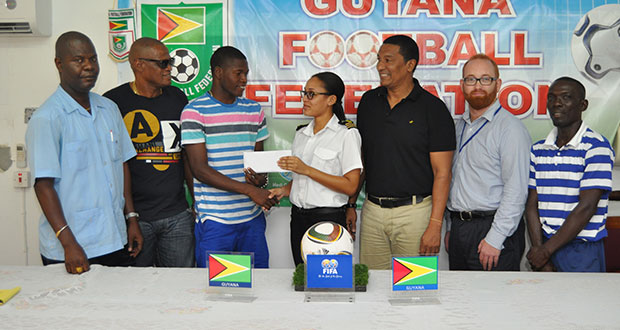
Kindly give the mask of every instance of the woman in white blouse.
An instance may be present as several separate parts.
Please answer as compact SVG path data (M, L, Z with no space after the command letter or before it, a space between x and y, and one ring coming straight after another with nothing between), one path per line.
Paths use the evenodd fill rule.
M356 193L362 168L361 153L361 138L359 132L350 121L346 120L342 103L345 86L339 75L329 72L321 72L311 77L305 85L305 89L301 91L304 115L314 117L310 124L298 126L292 146L292 156L279 158L278 164L281 168L292 172L292 180L284 187L271 189L278 199L288 196L292 204L291 219L291 248L296 265L303 262L301 254L300 243L305 231L314 224L323 221L333 221L347 228L345 221L346 207L355 207L355 204L348 204L349 195Z

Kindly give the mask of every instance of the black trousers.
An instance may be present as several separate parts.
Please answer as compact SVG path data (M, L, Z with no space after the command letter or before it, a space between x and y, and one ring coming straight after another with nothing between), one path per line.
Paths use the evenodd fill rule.
M290 236L291 249L295 265L303 263L301 248L301 241L305 232L314 224L324 221L331 221L339 224L346 228L346 210L344 207L336 208L301 209L293 205L291 209Z
M485 238L493 222L493 216L488 216L475 218L470 221L463 221L457 216L451 216L452 223L449 240L449 266L450 270L484 270L479 260L478 247L481 240ZM520 221L517 229L512 236L506 238L498 260L498 265L491 270L504 271L520 271L520 262L524 252L525 246L525 226L523 216Z
M118 250L108 254L88 259L90 265L97 264L107 266L114 266L127 267L135 265L135 258L132 258L127 250L127 245L125 248ZM49 259L41 255L43 265L48 265L53 264L64 263L64 260L57 260Z

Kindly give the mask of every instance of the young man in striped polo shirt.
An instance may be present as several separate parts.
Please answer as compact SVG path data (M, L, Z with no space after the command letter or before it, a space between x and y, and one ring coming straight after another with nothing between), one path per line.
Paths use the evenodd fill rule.
M258 188L266 183L266 175L257 174L243 168L243 151L263 151L263 142L269 135L266 124L265 114L258 103L241 97L247 83L248 63L242 52L233 47L225 46L215 51L211 59L211 70L213 78L211 90L201 97L194 100L186 106L181 115L181 126L182 144L187 152L190 168L195 178L194 187L197 215L197 222L195 227L196 247L196 260L198 267L206 267L206 251L228 251L253 252L255 257L255 267L268 268L269 256L265 235L266 222L261 207L268 209L276 203L269 190Z
M551 270L577 272L605 272L604 248L602 238L608 235L605 227L608 205L608 197L611 190L611 173L613 165L614 153L607 139L582 122L581 115L587 108L588 102L585 98L585 87L574 78L562 77L553 82L548 92L547 107L555 127L547 137L533 145L531 151L529 194L526 206L526 215L532 246L526 257L534 270L551 271Z

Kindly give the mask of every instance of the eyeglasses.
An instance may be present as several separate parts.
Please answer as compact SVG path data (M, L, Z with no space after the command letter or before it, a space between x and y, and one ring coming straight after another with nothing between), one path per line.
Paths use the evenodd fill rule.
M172 58L160 60L154 59L144 58L140 58L138 59L143 60L155 63L158 66L162 69L166 69L169 65L172 65L172 63L174 60Z
M479 78L469 76L464 78L463 77L464 84L470 86L474 86L479 81L481 85L486 86L491 85L495 80L496 82L497 78L486 76Z
M310 91L306 91L302 90L301 89L300 94L302 98L305 96L309 99L307 100L311 100L313 99L315 95L332 95L329 93L318 92Z

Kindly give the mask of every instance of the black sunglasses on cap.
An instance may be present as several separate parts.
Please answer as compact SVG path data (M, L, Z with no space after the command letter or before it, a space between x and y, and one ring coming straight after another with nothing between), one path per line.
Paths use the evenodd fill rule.
M160 60L154 59L144 58L140 58L138 59L143 60L155 63L157 65L162 69L166 69L169 65L172 65L174 60L172 58Z

